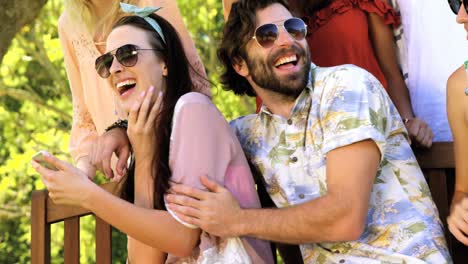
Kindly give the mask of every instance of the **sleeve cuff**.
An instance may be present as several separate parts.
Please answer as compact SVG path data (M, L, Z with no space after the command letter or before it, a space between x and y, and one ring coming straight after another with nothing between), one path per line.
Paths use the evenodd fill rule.
M166 208L169 214L177 221L188 228L193 229L197 229L200 228L196 226L185 222L180 219L174 212L167 207L167 203L165 198L164 196L164 200L166 207Z
M357 134L357 130L351 130L346 133L341 134L329 139L324 142L323 153L324 154L328 153L329 151L355 143L366 140L371 140L375 142L380 152L381 156L380 160L382 161L384 157L385 139L383 135L375 130L376 129L369 128L365 129L360 129Z

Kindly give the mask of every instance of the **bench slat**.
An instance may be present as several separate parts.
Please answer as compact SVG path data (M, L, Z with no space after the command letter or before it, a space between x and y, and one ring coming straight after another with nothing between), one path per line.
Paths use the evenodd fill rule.
M35 191L32 193L31 212L31 264L46 264L50 263L50 225L46 223L46 214L47 210L46 206L47 196L47 191Z
M453 142L434 142L432 146L429 150L427 149L415 149L415 153L419 164L421 168L428 169L432 169L455 168L455 164L453 148Z
M97 216L96 217L96 248L95 246L96 252L96 263L109 264L113 263L112 262L111 239L111 226L103 220Z
M79 217L74 217L64 221L64 239L65 237L64 246L64 258L66 264L80 264L80 221Z

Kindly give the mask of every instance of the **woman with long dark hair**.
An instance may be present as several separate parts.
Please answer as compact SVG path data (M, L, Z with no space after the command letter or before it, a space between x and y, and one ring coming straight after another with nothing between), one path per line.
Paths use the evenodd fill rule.
M222 239L206 233L194 226L185 223L165 208L164 197L172 182L183 183L201 188L200 175L205 175L230 189L244 208L260 208L250 169L237 139L227 123L208 97L200 93L193 92L194 86L189 73L189 65L177 33L167 21L152 13L158 9L136 7L124 4L123 9L134 14L117 21L107 39L106 53L96 59L96 70L103 79L107 77L123 108L128 114L128 135L133 151L134 158L126 180L125 197L127 201L111 195L92 182L83 172L47 153L45 160L56 167L57 171L46 169L33 161L33 166L41 175L51 197L56 203L78 205L91 211L129 236L128 251L129 263L272 263L273 259L267 242L255 239L239 238Z
M198 74L192 71L192 82L196 85L196 90L208 94L210 92L203 65L196 51L194 44L184 23L176 1L152 0L64 0L64 10L58 22L58 30L66 69L73 102L73 118L70 134L69 151L77 167L86 172L89 178L93 178L97 167L103 171L107 177L117 181L121 179L129 153L126 148L119 156L119 161L116 165L115 172L111 169L110 163L104 166L97 161L102 157L95 157L95 147L103 144L97 138L104 133L105 128L124 116L108 82L97 75L93 64L94 60L104 52L106 45L106 39L116 21L124 15L119 4L121 2L138 6L159 6L164 4L164 8L158 14L167 19L178 33L189 61Z

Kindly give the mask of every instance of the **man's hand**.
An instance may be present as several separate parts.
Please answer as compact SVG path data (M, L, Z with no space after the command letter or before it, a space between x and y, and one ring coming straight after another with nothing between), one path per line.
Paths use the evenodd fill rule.
M242 210L237 201L228 190L215 182L210 180L205 176L200 177L201 182L210 192L179 184L175 184L171 187L170 192L166 197L166 201L169 209L176 213L184 222L195 225L207 232L214 235L222 237L229 237L238 236L236 229L236 219L240 214Z
M102 135L98 138L97 143L93 147L92 151L90 155L92 164L98 168L99 170L103 171L107 178L112 179L115 181L119 181L126 173L127 167L127 161L130 155L131 149L130 142L126 133L125 129L121 128L113 128ZM117 175L115 175L111 167L111 163L112 155L114 152L118 158L116 169Z
M96 172L96 168L92 163L90 156L89 155L87 156L81 157L77 162L75 166L87 175L89 179L94 179Z
M417 144L424 147L429 148L432 146L432 141L434 136L432 131L430 127L429 127L427 123L420 119L415 117L416 118L407 119L406 123L405 121L405 126L408 131L411 140Z
M449 217L447 219L448 227L450 231L459 241L468 246L468 194L460 192L456 192L454 195L454 198Z

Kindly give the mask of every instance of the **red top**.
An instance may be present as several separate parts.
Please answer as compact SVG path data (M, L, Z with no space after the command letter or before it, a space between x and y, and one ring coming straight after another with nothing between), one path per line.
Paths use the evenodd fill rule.
M308 28L308 33L306 39L308 43L311 55L312 62L319 66L327 67L345 64L353 64L365 69L375 76L382 84L387 90L387 82L375 56L369 34L369 26L367 17L367 13L375 13L381 17L387 25L391 24L395 27L400 26L400 17L396 13L392 7L382 0L335 0L330 4L315 13L305 17ZM261 100L257 96L257 113L261 105ZM295 1L291 0L290 3Z
M400 18L391 7L384 0L335 0L330 5L307 17L308 30L307 41L310 49L312 62L319 66L326 67L344 64L353 64L365 69L375 76L382 84L387 89L387 83L381 70L374 52L369 34L369 26L367 17L367 13L375 13L380 16L387 25L391 24L395 27L400 25Z

